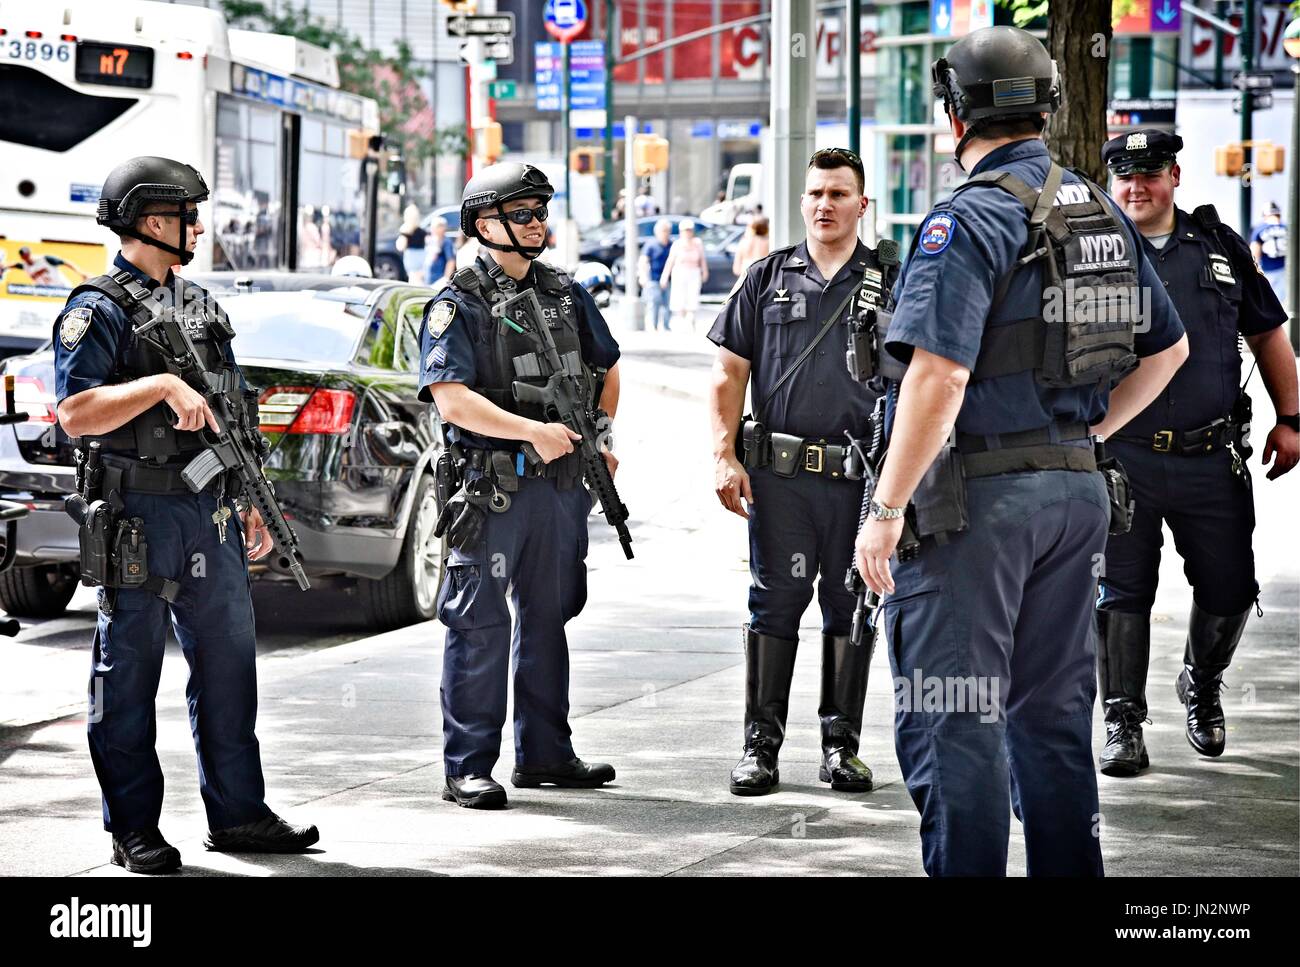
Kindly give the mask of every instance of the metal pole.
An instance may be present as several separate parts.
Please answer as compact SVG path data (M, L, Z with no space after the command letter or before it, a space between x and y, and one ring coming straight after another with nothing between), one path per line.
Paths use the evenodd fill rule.
M770 219L772 248L786 246L802 238L804 233L799 207L805 169L814 144L816 112L813 78L815 37L812 0L789 0L775 5L772 14L772 44L771 125L773 140L773 171L770 178L765 173L764 202Z
M861 121L861 33L860 29L861 15L861 0L848 0L846 22L844 34L846 47L845 52L847 60L847 105L848 147L855 153L861 155L860 135Z
M624 258L624 316L626 329L639 332L644 329L644 314L640 306L637 282L638 252L638 239L635 199L636 195L636 177L634 144L637 128L637 119L630 115L624 119L625 141L624 149L625 159L625 209L624 213L625 235Z
M563 56L563 100L562 107L564 180L566 235L568 223L572 222L571 179L571 137L570 114L571 89L570 70L570 42L566 40L562 41Z
M614 20L615 13L614 0L605 0L604 13L605 39L605 123L603 141L603 218L606 222L611 219L615 200L613 134L614 100L613 94L614 54L614 46L616 39Z
M1243 165L1250 166L1250 177L1242 179L1240 195L1240 234L1249 238L1252 224L1252 209L1253 149L1250 145L1253 135L1253 118L1254 102L1253 93L1248 87L1241 92L1241 139L1243 143ZM1242 74L1248 77L1254 68L1255 22L1256 14L1255 0L1245 0L1240 40L1242 52Z
M1285 267L1286 271L1290 338L1293 350L1300 350L1300 274L1300 249L1297 245L1297 235L1300 224L1300 62L1293 62L1291 69L1295 80L1292 116L1291 146L1289 162L1288 223L1288 244Z

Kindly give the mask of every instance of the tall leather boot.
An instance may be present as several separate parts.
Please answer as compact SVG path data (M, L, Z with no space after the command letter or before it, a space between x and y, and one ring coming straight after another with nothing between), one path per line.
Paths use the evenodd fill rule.
M869 792L872 788L872 772L857 755L873 645L869 639L859 646L852 645L849 636L823 635L821 700L819 710L822 741L822 764L819 771L819 780L830 783L833 791Z
M1145 692L1150 650L1150 614L1099 610L1096 613L1098 629L1098 669L1099 691L1102 696L1107 740L1099 761L1101 773L1113 777L1133 776L1149 766L1149 758L1144 742L1142 724L1148 715Z
M782 639L756 633L746 623L743 627L746 661L746 699L744 753L731 773L730 791L739 796L763 795L775 791L779 783L778 755L784 738L789 696L798 640Z
M1221 617L1209 614L1193 603L1185 652L1185 666L1176 683L1177 696L1187 709L1186 735L1189 742L1198 753L1212 758L1221 755L1226 745L1226 730L1220 695L1222 673L1228 668L1250 613L1250 608L1235 616Z

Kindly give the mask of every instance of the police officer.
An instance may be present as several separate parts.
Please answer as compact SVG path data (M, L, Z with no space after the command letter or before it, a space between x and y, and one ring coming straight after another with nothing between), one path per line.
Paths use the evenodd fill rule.
M922 222L895 291L897 306L885 340L886 354L908 364L903 380L890 386L892 424L887 457L855 552L867 585L886 597L879 622L896 678L896 746L905 782L920 813L924 868L932 875L1005 875L1010 804L1024 827L1029 875L1101 875L1096 781L1092 758L1094 562L1105 546L1110 503L1088 434L1108 434L1148 404L1186 356L1186 338L1134 231L1100 190L1052 163L1039 134L1062 97L1054 63L1039 41L1017 28L999 26L971 32L932 66L936 92L948 113L958 162L972 177ZM917 556L891 560L907 521L920 539ZM1155 289L1145 327L1136 324L1133 305L1143 287ZM1088 325L1067 326L1066 303L1091 313ZM1125 293L1120 305L1098 304L1113 286ZM1049 273L1064 284L1044 288Z
M446 782L443 798L465 807L488 808L505 806L506 792L491 776L505 719L507 675L513 649L516 765L511 778L515 786L597 787L616 778L611 765L584 762L574 754L568 720L568 655L565 624L582 610L586 597L587 516L593 507L573 445L578 436L559 423L548 423L541 408L515 402L513 382L538 379L537 345L519 325L493 314L490 307L527 289L534 290L561 356L577 353L594 402L612 419L619 399L618 347L590 296L562 272L536 260L546 249L548 204L554 190L540 170L528 164L502 163L488 167L465 186L461 209L461 231L481 244L478 260L460 270L426 310L422 335L421 399L434 401L462 467L463 487L447 501L438 525L448 533L452 549L438 601L439 618L447 628L441 691ZM611 451L603 453L612 473L617 463ZM508 597L517 615L512 633Z
M1250 417L1242 382L1239 335L1253 352L1278 418L1264 447L1264 462L1274 459L1268 478L1273 480L1296 465L1300 441L1295 360L1282 325L1287 316L1270 286L1256 267L1244 239L1220 221L1212 204L1188 213L1175 206L1173 194L1181 179L1176 157L1184 142L1176 135L1149 128L1108 140L1101 153L1111 172L1113 194L1143 236L1142 245L1187 328L1191 358L1156 399L1123 428L1111 447L1127 470L1135 492L1136 511L1131 531L1108 541L1097 616L1099 632L1099 677L1108 737L1099 763L1104 774L1130 777L1149 765L1141 727L1147 715L1145 689L1150 647L1150 612L1156 595L1163 523L1169 526L1194 593L1178 695L1186 707L1186 736L1199 754L1218 757L1224 750L1226 733L1219 689L1258 594L1251 543L1255 523L1245 437Z
M848 150L835 148L816 152L809 162L801 205L807 241L776 250L753 264L738 283L707 337L719 346L710 400L718 498L726 509L748 519L752 584L749 596L750 621L742 627L747 668L743 755L731 773L731 792L742 796L774 792L779 782L778 755L783 741L800 619L812 598L814 580L820 571L817 593L822 614L821 779L840 791L870 791L873 773L857 756L871 653L870 646L852 646L849 636L855 597L844 589L862 498L863 481L845 478L846 433L865 436L874 397L848 374L844 352L854 300L884 308L894 265L885 265L856 236L868 204L861 158ZM750 378L754 417L742 422L742 407ZM747 444L739 457L737 439Z
M192 166L165 158L137 157L115 168L104 182L97 219L122 239L112 273L94 278L74 290L53 329L60 427L71 437L79 437L83 456L94 447L102 454L102 492L122 522L143 521L130 539L137 550L146 547L147 584L102 587L93 651L88 739L102 793L104 825L113 839L112 862L136 873L162 873L180 866L180 853L166 842L158 828L163 799L163 777L155 751L155 704L169 616L190 669L187 692L202 797L210 830L205 846L216 851L299 852L318 840L317 828L290 826L267 808L256 734L255 636L247 564L270 553L272 541L257 509L236 510L234 486L221 475L211 488L194 495L180 478L180 469L204 446L196 431L218 427L204 398L168 370L168 360L132 332L143 303L155 302L163 312L184 312L184 323L209 367L239 374L229 342L220 335L221 312L204 289L173 276L171 266L189 264L201 226L197 205L208 197L207 185Z

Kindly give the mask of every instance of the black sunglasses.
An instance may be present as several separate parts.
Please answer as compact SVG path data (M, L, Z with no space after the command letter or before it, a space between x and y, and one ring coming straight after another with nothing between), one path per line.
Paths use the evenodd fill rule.
M859 155L846 148L835 147L816 150L810 158L809 167L815 166L823 159L842 159L859 171L863 171L863 162Z
M549 215L548 207L544 205L534 209L524 208L505 213L479 216L481 217L504 221L508 220L519 226L526 226L534 217L540 222L546 222Z
M151 212L146 213L146 215L153 215L161 217L178 217L183 219L187 225L193 226L199 222L199 211L197 208L192 210L182 210Z

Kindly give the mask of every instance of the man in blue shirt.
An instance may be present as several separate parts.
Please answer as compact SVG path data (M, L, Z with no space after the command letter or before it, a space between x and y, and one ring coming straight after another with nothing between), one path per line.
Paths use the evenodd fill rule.
M643 249L639 261L639 279L649 306L651 329L657 330L662 322L663 330L668 331L670 327L669 296L669 281L662 277L671 247L672 223L666 219L661 219L654 225L654 236Z
M234 377L238 390L247 390L230 348L228 322L206 290L173 276L171 266L190 262L201 226L197 206L209 193L199 173L186 163L144 156L119 165L105 181L97 219L123 240L112 274L94 278L74 291L53 329L60 427L80 442L83 459L93 443L102 454L102 470L87 473L82 495L112 507L115 532L132 534L131 546L147 548L143 582L132 578L127 545L116 539L114 554L121 564L103 575L92 658L91 714L87 728L91 757L102 789L104 826L113 836L113 862L133 872L160 873L178 868L181 854L166 842L158 828L163 801L163 777L155 750L155 703L169 618L191 670L186 689L199 769L200 788L209 823L208 849L235 852L298 852L318 841L317 828L289 826L266 806L256 726L255 634L247 562L269 555L273 542L257 508L236 509L232 484L223 473L208 489L194 494L181 478L181 469L206 446L197 431L219 427L204 397L169 370L172 361L132 332L143 310L136 296L158 304L154 311L179 313L208 369ZM84 574L94 563L82 560Z
M896 676L896 746L904 778L921 816L923 862L930 875L1005 875L1010 808L1023 823L1029 875L1102 875L1096 777L1090 748L1096 659L1091 628L1098 562L1105 546L1110 504L1089 434L1109 435L1152 400L1188 354L1182 327L1132 228L1101 191L1053 164L1039 135L1061 98L1055 66L1041 43L1023 30L999 26L969 33L933 66L935 89L949 115L958 160L972 179L925 218L895 290L897 305L883 350L908 366L900 384L891 385L892 425L888 451L856 549L857 564L869 588L886 597L879 626ZM894 557L906 521L919 537L918 553ZM1111 285L1126 293L1118 306L1100 302ZM1149 293L1150 303L1135 323L1131 303ZM1098 310L1086 325L1074 325L1079 307Z
M430 236L426 243L427 254L424 267L425 273L425 282L430 285L434 285L443 280L449 280L456 270L456 252L454 244L447 236L446 222L440 217L436 217Z
M1286 267L1288 236L1288 226L1283 223L1279 206L1275 203L1270 203L1263 213L1264 222L1255 227L1250 236L1251 251L1282 305L1286 305Z
M515 763L511 783L517 787L555 786L592 788L615 779L612 765L582 762L573 752L568 721L568 656L565 623L581 612L586 600L587 517L592 507L571 431L538 407L515 400L515 382L538 382L537 345L523 327L492 308L523 290L533 289L561 358L579 368L592 393L591 402L612 420L619 397L618 348L590 295L563 273L535 260L544 252L551 186L538 168L515 162L487 167L466 185L462 202L461 231L480 242L483 252L473 264L463 267L426 310L422 332L421 399L434 402L460 466L463 485L444 505L436 533L448 530L451 553L438 600L438 616L447 630L441 690L446 787L443 798L469 808L498 808L507 804L505 790L490 776L500 749L512 652L514 657ZM603 453L612 474L618 465L611 451Z
M1182 173L1176 159L1183 139L1161 130L1132 130L1106 143L1101 154L1111 171L1114 196L1139 229L1146 255L1156 269L1188 332L1190 358L1156 399L1123 428L1111 447L1128 472L1137 502L1132 529L1109 540L1098 611L1100 683L1108 737L1099 761L1103 774L1132 777L1150 765L1141 727L1147 716L1145 689L1150 648L1150 614L1156 595L1164 525L1168 526L1194 592L1178 695L1185 705L1187 741L1202 755L1216 757L1225 750L1226 728L1220 698L1221 675L1229 666L1259 593L1251 545L1255 519L1248 469L1249 399L1244 393L1239 339L1250 347L1278 418L1264 444L1264 463L1273 458L1270 481L1291 470L1300 455L1300 426L1295 359L1283 325L1287 314L1254 263L1243 239L1220 221L1212 204L1187 213L1173 203Z

